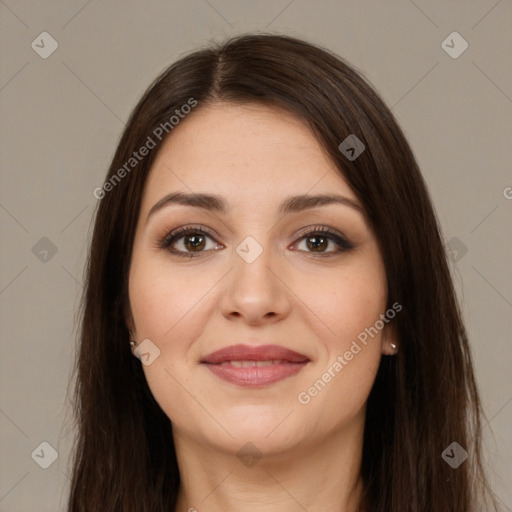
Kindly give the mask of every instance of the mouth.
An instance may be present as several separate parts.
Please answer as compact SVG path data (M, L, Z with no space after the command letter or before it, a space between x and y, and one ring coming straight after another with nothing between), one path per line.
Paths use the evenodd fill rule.
M304 355L277 345L267 345L256 347L244 345L234 345L211 353L200 361L206 368L219 378L227 382L243 387L263 387L293 376L300 372L310 361L308 357Z

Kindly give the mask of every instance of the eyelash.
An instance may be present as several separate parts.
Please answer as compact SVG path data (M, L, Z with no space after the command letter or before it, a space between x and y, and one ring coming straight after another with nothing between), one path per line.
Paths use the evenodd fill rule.
M212 233L205 229L192 226L184 226L166 234L158 240L158 246L162 249L166 249L174 255L181 257L193 258L201 256L207 251L200 251L196 253L175 250L168 248L174 243L190 234L199 234L215 239ZM314 235L323 236L329 240L333 241L339 246L338 250L321 253L315 253L311 251L299 251L309 253L321 258L330 257L354 249L354 246L347 240L331 229L320 226L316 226L302 235L297 241L298 242Z

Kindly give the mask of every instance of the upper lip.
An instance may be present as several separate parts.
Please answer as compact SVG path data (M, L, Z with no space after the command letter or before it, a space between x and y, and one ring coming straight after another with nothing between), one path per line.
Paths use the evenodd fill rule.
M254 361L277 360L285 360L290 362L297 363L309 361L309 357L278 345L269 345L251 346L239 344L226 347L216 351L208 355L201 360L202 363L217 364L227 361Z

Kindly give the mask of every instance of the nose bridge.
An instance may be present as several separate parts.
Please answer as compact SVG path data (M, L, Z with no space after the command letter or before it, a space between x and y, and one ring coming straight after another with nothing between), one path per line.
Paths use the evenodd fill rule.
M229 288L226 293L224 303L224 313L241 315L251 322L255 322L269 316L283 315L287 309L287 302L283 286L279 279L276 267L276 258L271 246L270 238L261 233L258 238L264 239L262 244L252 236L248 236L237 245L233 254L233 270L230 281Z
M234 260L234 280L240 284L246 284L251 286L262 285L262 288L267 288L274 285L272 283L275 277L272 267L272 263L275 259L269 238L261 234L257 239L252 236L248 236L241 241L235 249Z

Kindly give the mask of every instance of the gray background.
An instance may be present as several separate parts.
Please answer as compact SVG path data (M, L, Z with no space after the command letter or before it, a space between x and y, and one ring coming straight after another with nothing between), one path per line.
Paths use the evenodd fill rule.
M303 0L258 1L210 0L172 1L42 1L0 0L1 69L0 74L0 144L1 156L0 227L1 231L0 292L2 355L0 362L0 511L62 511L67 500L70 444L73 435L66 396L75 347L76 314L91 220L97 203L92 191L101 184L126 119L145 88L160 71L185 53L214 40L252 30L287 33L327 46L352 63L370 79L397 117L410 142L431 191L448 249L452 252L453 273L469 332L483 404L491 425L485 426L487 463L497 495L504 504L511 505L512 443L512 394L510 373L512 300L511 245L512 182L510 142L512 138L512 79L510 66L512 5L510 0L439 1L413 0L335 2ZM440 44L455 30L470 44L462 55L452 59ZM45 30L58 42L58 49L45 60L31 47L33 41L48 50L50 40L37 37ZM50 449L40 443L48 442L59 454L52 466L44 469L35 462L49 461ZM449 43L458 51L460 43Z

